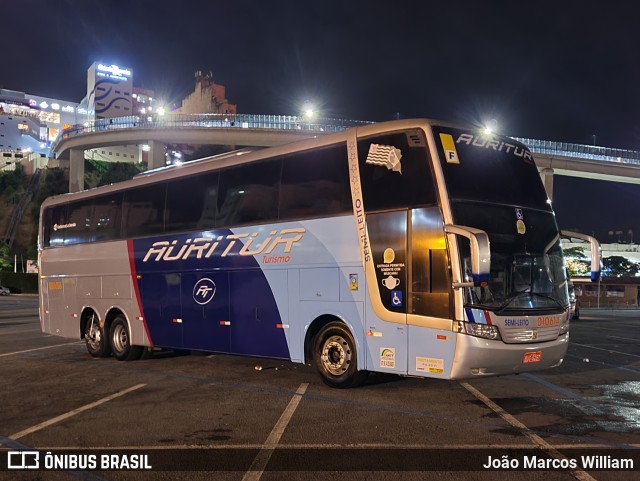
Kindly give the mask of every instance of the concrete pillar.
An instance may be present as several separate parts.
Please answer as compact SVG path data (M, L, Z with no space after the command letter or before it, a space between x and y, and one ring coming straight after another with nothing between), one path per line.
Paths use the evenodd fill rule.
M148 144L150 148L148 158L148 170L166 166L165 150L165 146L162 142L154 141L149 141Z
M85 172L84 163L84 150L80 149L70 149L70 157L69 188L69 192L79 192L84 190L84 176Z
M554 170L551 168L545 168L541 170L541 175L544 185L545 189L550 200L553 201L553 180Z

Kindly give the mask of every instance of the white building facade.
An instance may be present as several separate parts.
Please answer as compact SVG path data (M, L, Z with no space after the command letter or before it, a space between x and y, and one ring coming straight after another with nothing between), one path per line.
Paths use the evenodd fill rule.
M24 162L23 159L41 158L45 164L49 153L51 144L63 129L83 121L86 117L86 112L82 112L77 102L49 98L9 89L0 89L0 170L13 170L15 162Z

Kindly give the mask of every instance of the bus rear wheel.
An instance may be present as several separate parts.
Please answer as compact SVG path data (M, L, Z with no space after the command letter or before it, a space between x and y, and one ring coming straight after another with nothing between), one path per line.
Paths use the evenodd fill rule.
M329 323L320 330L315 339L314 344L313 358L315 367L324 383L331 387L338 388L346 388L358 386L363 383L367 376L367 371L358 371L356 344L350 332L343 323L335 321Z
M111 353L107 335L104 329L100 327L99 321L94 312L87 321L84 332L84 337L87 349L87 350L92 357L108 357Z
M110 332L111 348L115 358L122 361L129 361L138 359L142 356L143 350L143 346L132 346L130 342L131 338L127 322L122 316L117 316L113 321L110 327Z

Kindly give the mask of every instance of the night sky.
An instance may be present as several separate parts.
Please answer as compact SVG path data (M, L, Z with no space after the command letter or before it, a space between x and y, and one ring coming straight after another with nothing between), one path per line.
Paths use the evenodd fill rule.
M314 102L323 115L377 121L395 118L429 117L476 126L495 118L500 132L513 136L592 144L595 138L598 145L640 150L640 48L639 6L629 1L482 1L328 0L315 2L266 0L200 1L134 0L1 0L0 87L76 102L86 94L86 70L95 60L132 68L135 85L154 90L157 97L175 103L192 90L194 70L211 71L215 81L227 87L227 98L238 105L238 113L299 114L306 100ZM555 206L561 226L591 232L636 229L640 241L640 221L633 211L640 205L640 186L555 177Z

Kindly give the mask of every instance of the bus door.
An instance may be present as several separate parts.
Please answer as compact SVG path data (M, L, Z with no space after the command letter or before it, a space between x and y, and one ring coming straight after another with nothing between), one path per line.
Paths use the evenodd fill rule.
M449 270L449 261L442 216L438 207L413 208L410 212L410 245L409 266L410 290L408 302L408 347L409 357L408 374L432 377L448 377L453 360L457 338L452 331L451 281Z
M365 325L365 337L367 346L366 369L380 372L407 373L407 304L409 289L407 282L407 209L397 211L367 214L367 225L375 275L366 274L371 302L367 303L367 309Z
M358 133L357 152L362 199L372 259L367 268L370 300L367 315L366 341L368 346L367 368L373 370L406 373L415 369L415 358L407 356L413 326L407 322L413 317L412 305L421 301L414 296L415 289L411 277L411 251L416 248L411 243L412 213L415 206L438 206L437 190L430 165L431 161L425 131L421 127L367 136ZM353 194L357 198L359 192L355 190Z
M182 311L184 347L190 349L220 352L230 352L231 325L229 307L229 274L225 272L202 272L183 274L182 279L183 298Z

